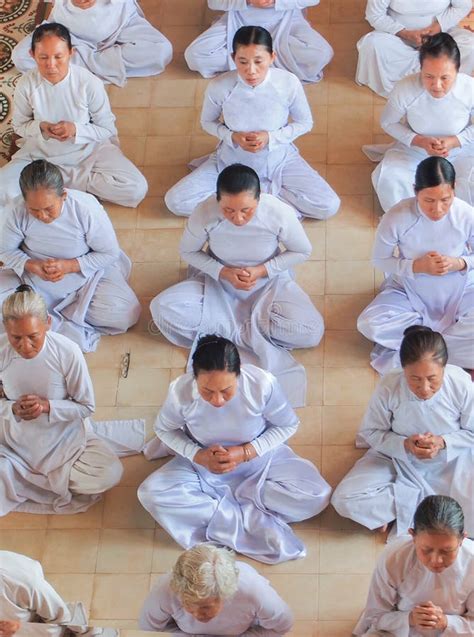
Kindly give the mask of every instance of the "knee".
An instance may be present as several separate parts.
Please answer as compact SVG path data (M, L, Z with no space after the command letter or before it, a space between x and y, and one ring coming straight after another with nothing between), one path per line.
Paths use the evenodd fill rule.
M118 457L114 456L109 465L104 467L99 478L100 486L100 492L104 492L109 490L115 486L119 483L122 477L123 473L123 466Z
M185 60L190 70L199 72L200 70L199 66L198 46L196 41L190 44L185 50L184 54Z
M162 333L167 330L165 326L171 324L170 305L168 297L168 290L165 290L153 298L150 304L150 311L153 321L155 327Z
M314 308L310 311L305 307L305 318L301 321L301 316L295 315L291 311L285 316L285 308L278 306L272 309L270 324L270 336L277 341L285 341L288 347L295 348L303 348L314 347L319 344L324 333L324 323L322 318L318 311Z
M183 195L183 191L179 185L177 184L167 191L164 197L165 204L170 211L174 214L180 216L190 216L192 212L192 208L186 204Z
M354 497L354 493L350 493L344 480L336 487L333 493L331 499L331 503L334 508L338 514L342 517L351 517L349 502L353 503Z
M145 509L149 510L151 506L155 507L160 498L161 488L159 476L155 473L152 474L138 487L137 494L138 499Z
M366 308L357 319L357 328L360 333L366 338L371 341L375 341L375 329L374 322L370 316L371 313L369 308Z
M341 205L341 201L337 194L334 191L330 190L324 200L322 202L320 195L313 200L308 201L306 205L301 205L296 204L296 207L299 208L303 215L312 218L323 220L325 220L335 215L338 211Z
M137 207L145 197L148 191L148 183L146 179L142 173L137 169L137 173L133 183L133 188L131 198L131 202L130 207Z
M338 211L341 205L341 201L338 195L334 191L333 190L327 200L325 208L323 209L324 219L327 219L335 215Z

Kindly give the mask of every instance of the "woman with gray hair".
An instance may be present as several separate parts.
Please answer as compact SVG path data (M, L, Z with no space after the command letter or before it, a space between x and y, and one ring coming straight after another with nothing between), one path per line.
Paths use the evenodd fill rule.
M89 420L95 407L92 383L84 357L77 345L64 336L50 331L51 323L44 300L27 285L22 285L3 302L2 311L6 334L0 336L0 371L5 397L0 403L0 517L14 510L35 513L72 513L84 511L97 501L102 493L119 482L122 472L121 463L110 447L93 433Z
M292 628L293 618L289 608L267 581L255 569L243 562L236 562L234 552L209 544L201 543L182 553L178 559L171 574L161 576L155 583L142 609L138 625L144 630L171 632L182 635L255 635L274 637L286 634Z
M105 210L92 195L75 190L65 189L61 172L57 166L41 159L32 162L21 171L20 186L23 197L9 212L0 237L0 259L5 267L0 273L0 302L22 282L30 285L44 297L52 320L52 329L72 339L86 352L95 350L101 334L118 334L126 331L137 322L141 310L139 301L127 282L131 266L130 261L120 248L111 222Z

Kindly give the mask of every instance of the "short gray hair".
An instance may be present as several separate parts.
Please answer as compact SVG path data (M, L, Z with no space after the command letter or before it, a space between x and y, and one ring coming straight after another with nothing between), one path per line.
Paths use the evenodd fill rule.
M203 543L183 552L174 566L170 585L172 590L178 595L183 603L198 603L210 598L218 598L223 601L230 598L238 591L238 578L239 572L235 562L235 556L230 550Z
M38 159L25 166L20 174L19 184L23 197L26 198L26 194L31 191L42 189L53 190L60 197L64 192L64 181L59 168L55 165L43 159Z
M2 312L3 322L5 323L9 320L16 320L24 318L28 316L33 316L37 317L45 323L48 318L48 311L44 299L28 285L23 284L18 286L14 293L10 294L3 303L2 308Z

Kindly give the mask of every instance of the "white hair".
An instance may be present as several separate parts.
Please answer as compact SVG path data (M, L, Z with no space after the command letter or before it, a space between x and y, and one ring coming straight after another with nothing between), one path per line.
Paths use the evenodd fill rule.
M170 585L172 590L180 597L182 602L194 604L210 598L229 599L237 592L239 571L235 564L235 556L230 550L203 543L183 552L174 566Z
M38 294L28 285L23 284L18 287L15 292L9 295L2 304L2 315L4 323L10 320L16 320L24 318L28 316L34 316L46 323L48 316L48 311L43 297Z

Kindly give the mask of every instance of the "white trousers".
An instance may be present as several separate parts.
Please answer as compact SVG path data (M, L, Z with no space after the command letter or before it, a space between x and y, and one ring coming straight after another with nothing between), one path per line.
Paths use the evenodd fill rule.
M269 341L286 349L313 347L320 343L324 330L323 319L306 294L295 282L291 282L291 295L288 295L288 287L285 287L285 297L275 299L269 319L263 316L259 323L259 328L262 333L267 329L268 333L264 335ZM162 292L151 301L150 308L154 323L171 342L183 347L191 347L198 333L202 321L205 284L199 279L189 279L173 286ZM216 307L216 324L218 321L218 311Z
M372 365L380 373L385 373L400 366L399 352L404 330L411 325L423 324L423 317L412 306L404 290L388 287L381 292L374 299L360 315L357 322L358 330L369 340L383 347L385 351L380 350L380 355L373 356ZM450 363L461 367L470 369L474 368L474 288L467 289L459 305L457 313L457 320L442 333L447 345Z
M279 68L293 72L301 81L314 82L321 80L323 70L333 57L333 50L329 43L303 19L292 21L288 32L281 35L287 39L289 61L283 51L279 51L277 42L276 51L277 55L274 65ZM193 41L187 48L184 53L186 61L190 69L199 72L204 78L210 78L219 73L231 70L228 47L227 16L224 16Z
M380 202L382 209L386 212L400 201L414 195L413 187L416 169L419 163L428 156L420 149L416 149L397 143L386 151L382 160L372 173L372 183ZM455 168L456 174L456 196L474 206L474 144L465 146L452 156L448 158Z
M100 145L93 155L93 159L86 159L85 162L92 161L92 165L85 178L81 169L86 167L80 167L58 165L63 175L66 187L86 191L96 196L100 199L121 205L134 208L141 202L147 193L148 187L146 179L138 169L122 152L120 148L110 143ZM15 154L11 161L0 169L0 206L4 206L11 200L20 195L19 178L22 169L35 159L42 158L50 160L46 157L16 158Z
M293 206L301 215L318 219L326 219L337 213L340 205L340 199L329 185L299 154L288 160L282 169L282 183L280 191L276 194L279 198ZM216 192L216 183L219 172L216 160L212 155L201 165L174 185L165 195L165 202L169 210L177 215L190 216L196 207L203 201ZM262 180L262 191L270 191L272 185Z
M375 92L382 96L387 97L398 81L403 78L420 70L419 59L419 51L406 43L398 36L383 32L374 31L362 37L357 44L359 55L356 73L356 83L363 85L367 85ZM448 31L455 40L461 52L461 71L469 75L474 71L474 34L466 29L456 27Z
M119 483L123 473L123 468L121 463L117 456L112 452L108 445L99 439L95 438L89 438L87 442L85 450L74 464L71 469L69 481L69 489L73 494L82 495L94 495L103 493L115 486Z

